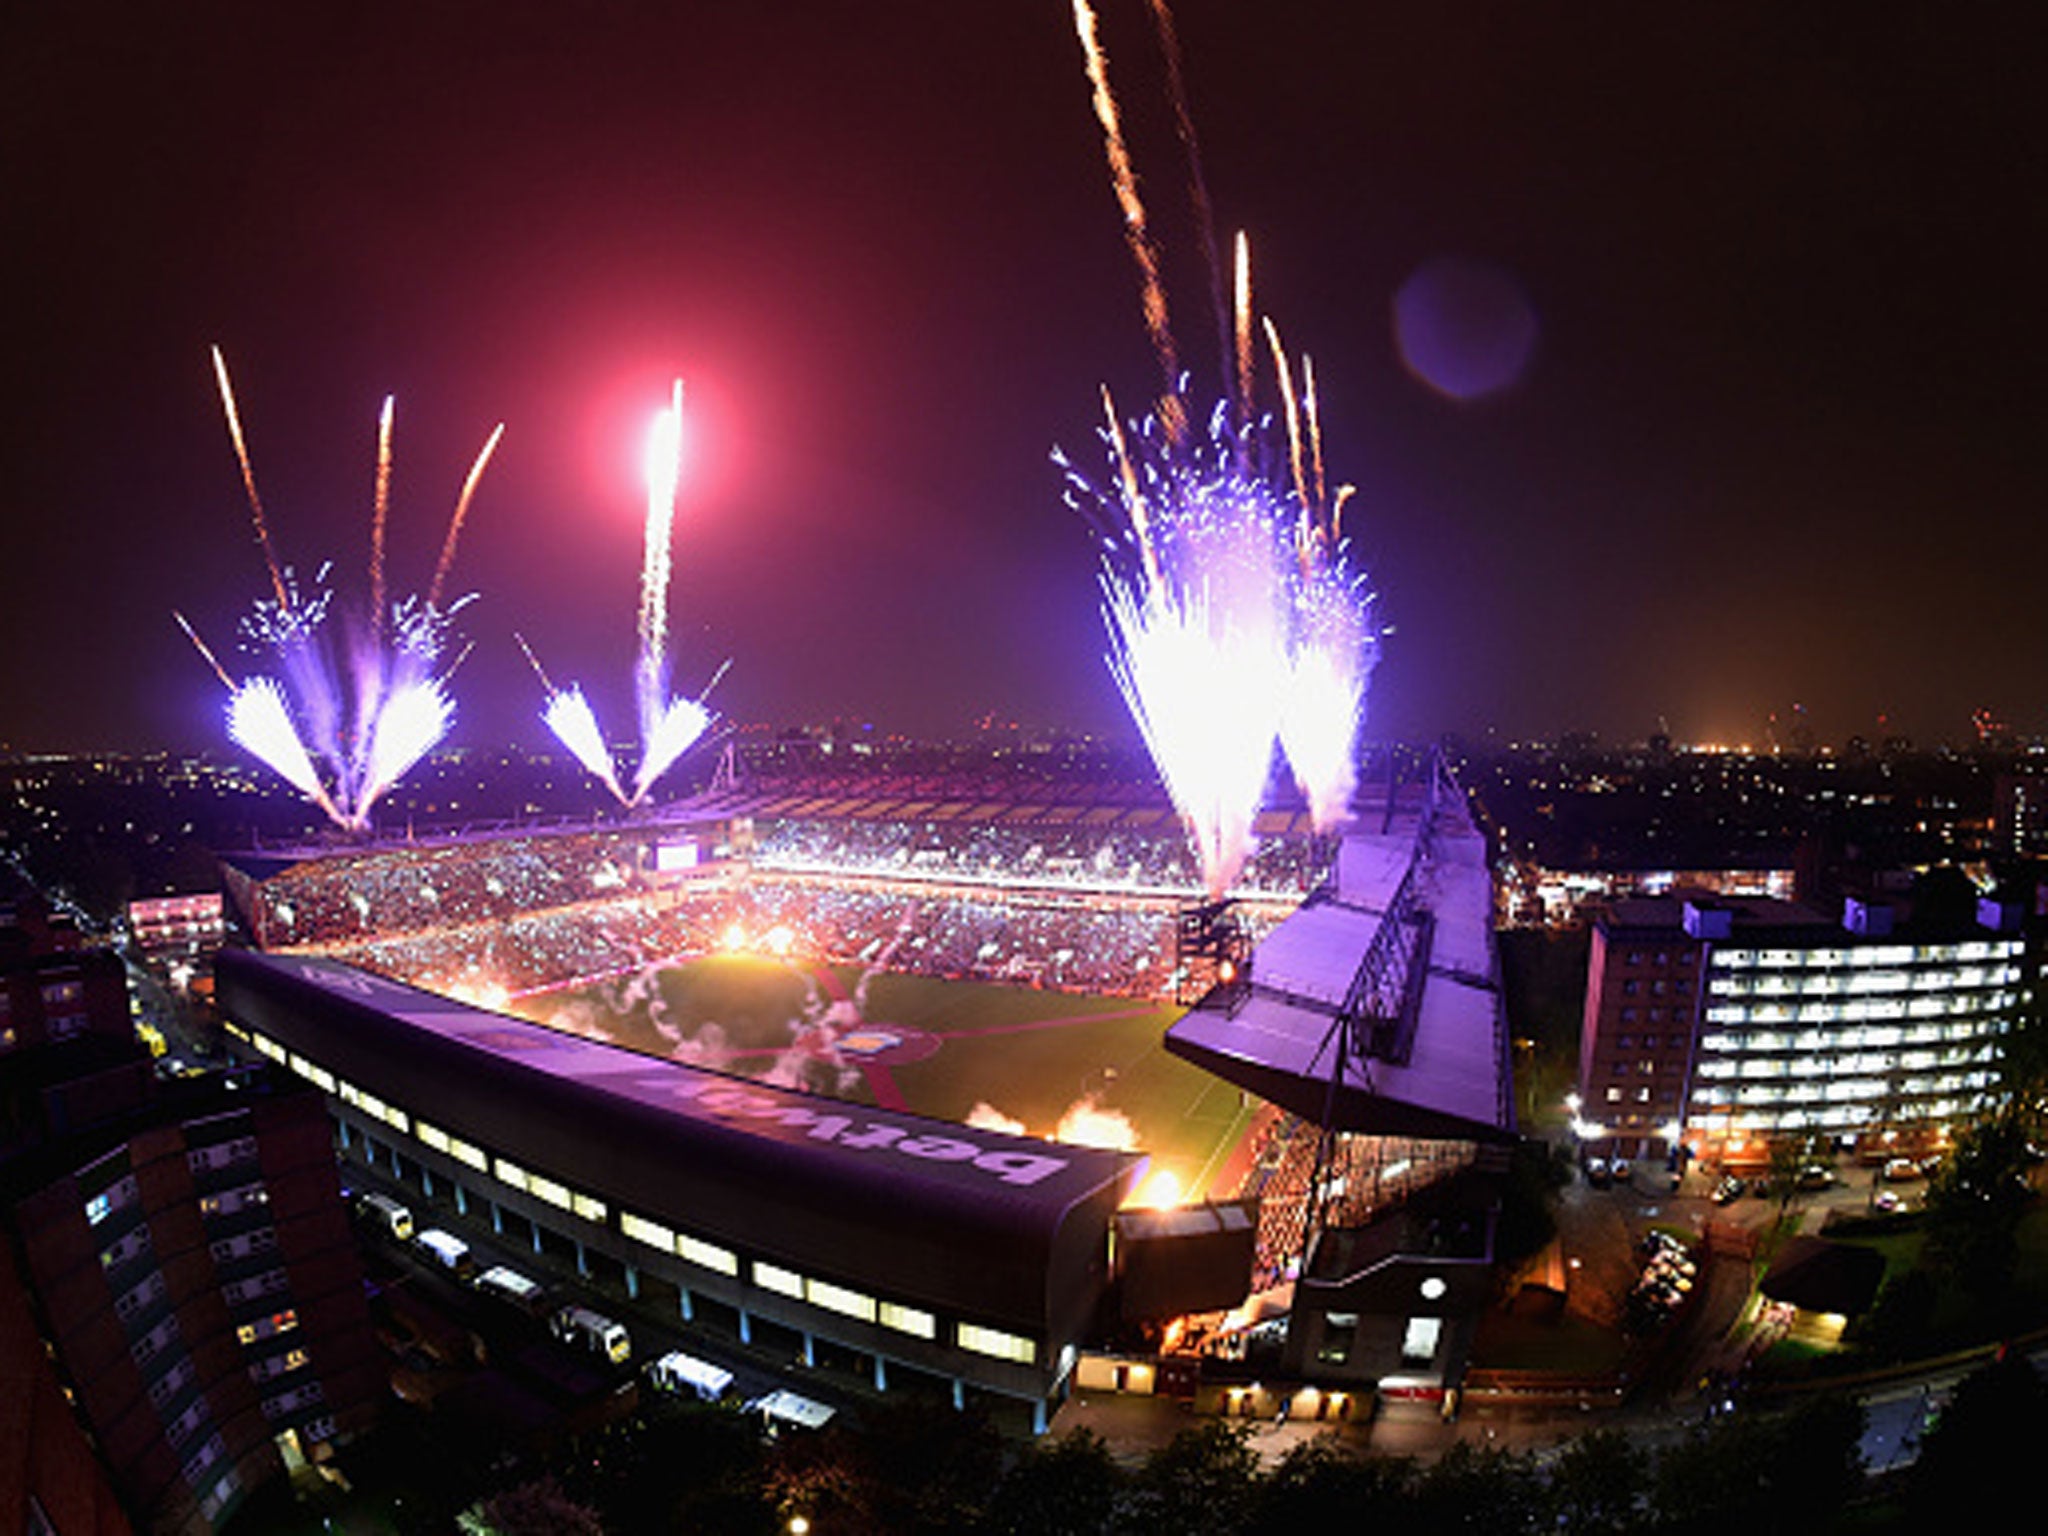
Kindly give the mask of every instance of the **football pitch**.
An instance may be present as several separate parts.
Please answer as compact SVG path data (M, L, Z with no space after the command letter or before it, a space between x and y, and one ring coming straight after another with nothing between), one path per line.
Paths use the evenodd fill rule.
M507 1011L543 1024L696 1065L886 1108L1051 1137L1067 1121L1072 1138L1110 1146L1126 1138L1195 1198L1230 1194L1211 1185L1249 1125L1257 1101L1164 1051L1162 1036L1183 1010L1147 1000L1088 996L739 955L720 955L521 997Z

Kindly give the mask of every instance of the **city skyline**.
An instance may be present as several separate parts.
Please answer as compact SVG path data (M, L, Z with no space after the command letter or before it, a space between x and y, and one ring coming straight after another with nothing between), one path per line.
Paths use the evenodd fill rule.
M693 454L679 505L670 616L678 686L694 691L730 656L715 704L736 721L859 719L911 735L961 734L980 716L1115 735L1128 729L1105 666L1091 531L1061 503L1052 449L1092 459L1102 384L1133 412L1158 385L1070 14L1054 3L969 15L935 5L645 16L623 6L419 15L375 8L329 19L222 10L95 35L64 14L34 17L6 65L7 199L18 293L10 387L0 739L18 750L226 746L217 683L174 629L174 607L221 643L265 584L205 352L218 341L234 366L254 467L284 558L361 587L380 400L398 396L391 563L396 591L421 585L470 456L496 421L508 431L471 516L452 586L474 591L453 744L544 746L540 692L511 635L623 708L640 527L639 438L677 373L689 388ZM1870 17L1851 35L1755 6L1710 18L1361 15L1313 4L1271 16L1188 2L1174 11L1219 230L1249 229L1259 309L1316 362L1332 476L1360 487L1346 517L1392 626L1367 712L1368 738L1562 732L1764 743L1766 717L1805 704L1814 737L1965 739L1979 706L2031 733L2048 725L2033 593L2044 472L2022 453L2048 317L2035 277L2048 235L2024 171L2048 146L2028 91L2041 22L1988 9L1960 23ZM1219 350L1160 59L1144 6L1102 6L1102 30L1195 399L1215 394ZM1529 319L1505 386L1483 397L1426 342L1477 366Z

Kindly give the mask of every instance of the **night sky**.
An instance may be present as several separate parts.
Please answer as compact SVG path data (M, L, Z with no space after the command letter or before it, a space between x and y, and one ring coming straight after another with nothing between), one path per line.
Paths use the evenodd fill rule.
M543 745L539 689L511 634L625 722L642 526L641 439L674 374L686 378L692 432L670 610L678 682L694 690L730 655L715 702L738 722L872 720L880 731L963 735L976 718L1127 731L1103 663L1090 532L1061 502L1054 445L1093 465L1100 384L1135 411L1158 380L1065 2L556 4L15 7L0 45L7 428L0 436L0 741L16 749L220 748L220 685L172 625L177 606L222 648L265 581L206 355L224 346L277 544L302 570L332 558L344 593L364 592L376 411L398 398L392 587L423 588L466 467L496 421L508 432L474 507L455 574L475 651L457 679L457 743ZM1360 487L1348 516L1392 623L1367 734L1599 732L1761 741L1767 714L1805 704L1814 734L1964 738L1975 706L2048 730L2048 617L2038 596L2048 545L2048 116L2039 103L2048 17L2040 6L1395 6L1181 1L1175 8L1210 193L1223 228L1251 231L1260 308L1317 361L1331 470ZM1197 395L1217 389L1217 343L1158 51L1142 0L1103 0L1103 34ZM1405 367L1394 315L1435 283L1437 331L1501 387L1460 401Z

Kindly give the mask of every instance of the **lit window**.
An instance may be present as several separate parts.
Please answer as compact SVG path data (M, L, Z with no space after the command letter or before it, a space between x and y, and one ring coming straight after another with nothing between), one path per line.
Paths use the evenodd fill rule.
M1406 1324L1401 1350L1401 1360L1404 1365L1428 1365L1434 1361L1442 1329L1442 1319L1437 1317L1413 1317Z
M877 1321L878 1304L873 1297L842 1287L813 1279L805 1282L805 1297L812 1305L868 1322Z
M878 1311L878 1320L883 1326L929 1340L934 1339L936 1333L935 1318L930 1312L895 1303L881 1302Z
M676 1234L665 1226L633 1213L622 1211L620 1221L621 1232L630 1239L665 1252L674 1252L676 1248Z
M1035 1364L1037 1351L1034 1340L999 1330L963 1322L957 1325L957 1342L962 1349L1023 1364Z
M739 1272L737 1255L728 1249L685 1234L677 1234L675 1250L680 1257L701 1267L736 1278Z
M798 1299L804 1299L804 1282L801 1276L791 1271L758 1260L752 1265L754 1282L764 1289Z

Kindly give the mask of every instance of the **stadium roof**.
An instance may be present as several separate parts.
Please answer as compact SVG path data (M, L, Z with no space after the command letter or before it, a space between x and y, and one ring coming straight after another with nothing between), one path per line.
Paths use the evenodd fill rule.
M1430 857L1421 870L1420 901L1431 917L1431 941L1421 952L1412 995L1417 1020L1411 1049L1402 1060L1346 1055L1341 1076L1336 1073L1342 1006L1411 863L1415 844L1414 821L1387 834L1349 831L1340 851L1336 889L1304 905L1269 933L1255 953L1250 993L1229 1013L1198 1008L1172 1027L1165 1038L1168 1050L1310 1121L1349 1131L1439 1139L1501 1140L1514 1134L1510 1068L1492 936L1492 895L1483 842L1456 803L1438 810Z
M217 958L218 996L228 1016L443 1129L651 1216L808 1268L980 1315L1043 1323L1052 1255L1092 1252L1091 1225L1107 1216L1144 1166L1135 1155L1035 1140L825 1098L655 1058L476 1008L323 958L229 950Z

